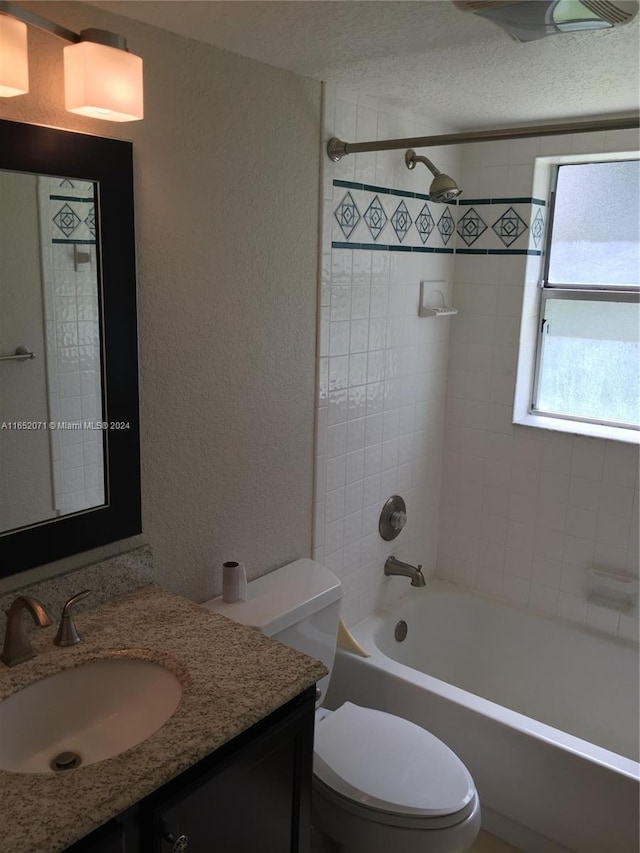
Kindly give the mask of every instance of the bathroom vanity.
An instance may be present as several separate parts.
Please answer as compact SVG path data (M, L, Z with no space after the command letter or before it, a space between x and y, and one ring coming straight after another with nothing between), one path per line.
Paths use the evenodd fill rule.
M307 853L313 737L315 682L326 674L323 664L263 636L258 630L241 626L192 602L151 585L94 608L79 611L75 620L84 642L66 649L53 646L56 625L34 631L31 638L36 657L19 665L0 668L0 699L5 700L36 683L69 669L78 670L106 661L148 662L168 670L180 683L181 695L175 711L157 731L135 745L108 758L60 772L14 772L6 768L12 746L0 729L0 819L6 843L17 853L56 853L67 849L79 853L178 853L218 849L224 853ZM49 760L44 734L35 748ZM25 716L25 731L32 730ZM70 739L76 738L72 723Z
M315 690L310 688L262 721L127 811L68 849L69 853L162 853L213 849L229 853L308 853Z

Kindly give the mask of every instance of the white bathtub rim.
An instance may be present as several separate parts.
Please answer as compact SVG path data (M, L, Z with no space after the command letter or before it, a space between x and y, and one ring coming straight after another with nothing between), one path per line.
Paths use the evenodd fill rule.
M640 781L640 763L564 731L515 711L396 661L384 654L375 643L375 634L383 624L394 618L394 613L407 602L409 596L404 596L395 605L373 614L349 629L357 641L371 654L371 658L363 659L362 663L368 666L380 665L389 672L405 680L417 683L442 698L463 706L480 715L487 717L535 739L563 749L583 759L619 773L635 781ZM476 596L476 591L438 580L430 582L426 590L413 591L409 594L428 595L430 591L457 595ZM512 607L508 602L478 593L477 595L503 607ZM345 655L354 653L342 650Z

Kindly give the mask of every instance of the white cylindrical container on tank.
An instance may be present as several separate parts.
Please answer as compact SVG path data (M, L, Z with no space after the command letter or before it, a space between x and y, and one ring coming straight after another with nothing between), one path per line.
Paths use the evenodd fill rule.
M228 561L223 563L223 589L222 598L225 603L230 603L247 600L247 588L246 569L243 563L235 561Z

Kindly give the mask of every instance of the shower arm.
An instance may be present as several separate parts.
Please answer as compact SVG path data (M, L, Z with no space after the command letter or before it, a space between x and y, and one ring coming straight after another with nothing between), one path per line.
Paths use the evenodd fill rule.
M334 137L327 144L327 154L332 161L337 162L347 155L355 153L439 146L466 143L495 141L543 136L640 128L640 113L617 118L547 125L538 125L475 131L460 132L440 135L355 143L347 142Z
M435 177L437 177L442 174L438 168L434 165L430 159L422 155L417 155L415 151L409 148L405 155L405 162L408 169L413 170L418 162L423 163Z

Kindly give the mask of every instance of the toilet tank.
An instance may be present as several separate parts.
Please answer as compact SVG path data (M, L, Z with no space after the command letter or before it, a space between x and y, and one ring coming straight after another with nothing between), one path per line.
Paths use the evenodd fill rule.
M339 579L328 569L315 561L304 558L288 564L249 583L247 588L248 596L247 601L224 603L220 597L205 602L203 606L228 617L241 624L257 627L266 635L322 661L331 673L335 654L342 588ZM320 703L328 685L329 675L317 683L321 693Z

